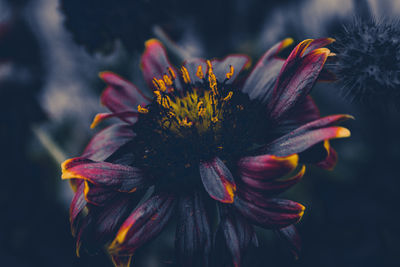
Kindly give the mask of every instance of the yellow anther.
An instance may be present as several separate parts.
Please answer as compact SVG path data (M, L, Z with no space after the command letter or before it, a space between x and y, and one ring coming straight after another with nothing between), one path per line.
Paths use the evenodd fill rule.
M231 79L234 73L234 68L231 64L230 67L230 71L226 74L226 78L228 79Z
M174 112L170 111L167 113L170 118L177 116L176 115Z
M218 117L212 117L211 120L214 124L215 123L219 121Z
M158 80L154 77L152 80L154 87L158 90L160 90L160 86Z
M159 81L158 79L159 89L160 91L165 92L166 90L166 86L163 80L161 78Z
M149 112L149 110L148 109L143 107L140 105L138 105L138 111L139 113L143 113L144 114Z
M167 69L169 74L170 74L172 80L176 79L176 77L175 72L171 69L173 68L169 67Z
M188 84L191 82L189 74L186 68L187 67L182 66L181 69L182 73L182 77L183 77L185 83Z
M234 92L230 91L227 96L222 100L225 101L229 101L232 97L233 93Z
M204 105L203 101L201 101L197 104L198 116L204 116L204 115L206 111L205 107L204 109Z
M206 60L206 63L208 68L208 72L210 72L211 71L212 73L212 65L210 61L211 60Z
M164 75L163 78L164 81L167 86L172 86L173 82L172 81L168 75Z
M215 74L213 72L212 65L210 61L208 60L206 61L208 68L208 75L209 85L212 90L213 94L216 95L218 94L217 87L217 82Z
M181 124L179 125L186 127L191 127L193 124L193 122L187 120L189 119L186 117L178 123Z
M171 100L170 100L169 96L164 96L166 97L162 98L162 105L164 108L168 108L167 109L171 107L170 104Z
M196 75L199 79L203 79L204 78L204 74L202 70L202 66L200 64L197 69Z
M159 105L161 104L161 98L162 100L160 91L156 90L157 91L154 91L155 96L156 94L156 100Z

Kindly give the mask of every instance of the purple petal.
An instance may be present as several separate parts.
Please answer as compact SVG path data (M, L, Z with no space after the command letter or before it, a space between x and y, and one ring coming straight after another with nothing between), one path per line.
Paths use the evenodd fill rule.
M230 55L221 60L215 59L211 61L211 63L213 67L213 71L216 77L219 82L223 82L226 78L226 74L230 71L230 67L231 65L234 69L233 76L226 82L227 84L232 83L233 83L238 76L241 71L249 65L250 61L249 57L246 55L241 55L237 54L239 55Z
M279 229L276 230L278 234L285 242L289 246L291 251L297 260L301 249L301 240L297 230L295 226L293 225L289 225L289 226Z

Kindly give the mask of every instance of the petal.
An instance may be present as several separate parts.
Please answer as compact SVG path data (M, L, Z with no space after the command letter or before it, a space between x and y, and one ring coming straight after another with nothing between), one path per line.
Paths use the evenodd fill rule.
M137 121L138 113L134 111L123 111L125 112L111 113L98 113L93 120L92 125L91 123L90 128L95 128L98 124L107 119L112 118L118 118L132 125L133 124Z
M208 266L211 246L211 237L210 226L201 194L197 192L193 195L185 196L180 199L178 210L178 223L176 233L175 245L179 266Z
M270 97L277 78L282 67L285 61L277 57L278 53L288 46L293 42L293 39L288 38L280 42L275 45L264 54L258 62L249 76L246 80L242 90L243 92L248 94L251 100L257 99L263 102L263 103L268 102L269 98Z
M289 225L289 226L279 229L276 230L278 234L285 242L289 246L291 251L297 260L301 249L301 240L297 230L295 226L293 225Z
M84 192L84 185L82 182L77 188L77 189L70 205L69 213L70 217L70 221L71 231L74 236L76 235L77 226L78 222L77 220L87 203L85 199Z
M109 201L113 199L113 198L119 193L115 191L108 187L94 185L86 180L84 180L84 196L86 201L91 204L98 206L104 206L108 205Z
M152 100L146 96L130 82L115 74L111 72L101 72L99 75L102 80L107 84L107 88L103 92L101 96L101 103L106 106L109 110L113 112L136 111L138 105L146 105Z
M201 70L202 68L203 75L205 75L207 70L207 65L205 60L200 58L192 58L190 59L185 61L183 65L187 68L191 81L194 85L197 82L203 82L203 80L199 78L196 74L199 66L201 66Z
M132 257L132 255L121 255L123 256L115 255L111 255L112 261L115 267L129 267L131 263Z
M258 241L254 230L252 225L244 218L240 214L236 213L232 210L228 210L225 212L221 212L221 219L217 229L216 238L216 245L218 255L214 257L218 263L217 266L225 266L230 265L237 266L241 266L241 263L246 253L251 246L251 245L258 246ZM223 249L227 250L229 254L229 260L225 259L221 254ZM231 263L228 264L224 261L228 261Z
M324 145L325 150L326 148L327 154L327 155L325 159L321 161L316 163L316 167L317 166L323 169L329 170L333 170L336 165L338 158L336 151L330 145L328 140L325 140Z
M315 39L311 41L308 45L308 46L305 50L303 56L305 56L313 51L313 50L324 47L334 42L336 40L332 38L318 38L320 39Z
M69 179L74 178L87 180L96 185L108 187L123 192L132 192L147 185L148 179L146 179L141 171L137 168L124 165L116 164L105 162L97 162L84 158L78 158L80 157L67 160L62 164L62 179Z
M342 138L350 136L350 131L344 127L330 126L353 117L349 115L331 115L306 124L287 134L277 139L263 148L261 152L267 154L272 154L278 156L285 156L302 152L316 144L325 140L335 138Z
M271 100L268 104L270 115L273 120L278 121L282 117L294 106L300 101L302 101L310 92L331 50L324 48L319 48L314 50L303 57L306 47L313 41L305 40L294 49L286 61L281 70L272 94Z
M230 71L230 67L231 65L234 69L233 75L230 79L225 82L228 84L233 83L238 76L239 74L242 70L250 65L250 58L246 55L242 55L239 54L235 55L230 55L221 60L215 59L211 61L211 63L213 67L213 71L218 81L222 83L226 80L226 74Z
M234 194L236 190L236 186L231 173L222 161L217 157L210 161L200 163L200 175L205 189L213 199L217 200L224 203L232 203L234 198Z
M141 61L141 65L143 73L144 78L149 88L154 88L153 82L153 78L162 79L164 74L168 74L168 68L171 68L175 72L176 76L178 73L173 67L169 61L165 50L161 42L155 39L152 39L145 42L145 50L142 56ZM182 87L178 78L174 80L176 88L179 90Z
M82 157L88 158L95 161L102 161L106 159L118 149L129 141L132 140L135 134L133 132L130 126L123 124L115 124L117 125L112 125L102 130L95 135L91 140L85 149L83 153Z
M295 154L285 157L279 157L272 155L265 155L245 157L239 160L238 164L239 174L243 176L247 176L256 179L266 180L279 178L290 173L297 167L299 158L297 154Z
M251 177L241 175L241 180L245 186L241 186L239 191L241 196L246 195L244 198L254 203L258 203L263 201L264 197L261 197L256 194L254 194L254 190L262 193L263 196L269 196L278 194L283 192L287 190L299 182L305 173L305 166L303 165L300 171L296 174L291 177L285 179L275 180L266 180L254 179Z
M176 202L173 196L166 194L159 194L149 199L136 209L131 214L125 221L120 228L115 238L109 247L109 251L113 254L122 255L131 255L138 248L159 234L169 220L174 211Z
M234 205L239 211L243 216L250 220L254 223L264 228L281 228L297 222L300 220L304 213L304 206L298 203L289 200L279 199L270 199L262 201L262 207L252 203L238 197L235 197Z

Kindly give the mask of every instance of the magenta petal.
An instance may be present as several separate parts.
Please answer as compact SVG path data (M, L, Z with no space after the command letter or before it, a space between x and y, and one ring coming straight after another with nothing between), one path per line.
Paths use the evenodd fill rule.
M176 231L175 247L176 249L179 266L185 267L204 266L208 266L211 247L211 234L209 222L201 194L197 192L192 195L184 196L179 201L178 212L178 223Z
M168 222L175 209L175 203L176 205L175 197L167 194L161 194L152 197L145 202L132 212L122 225L119 230L114 240L110 245L109 250L112 254L127 255L133 254L134 251L138 248L158 235Z
M287 134L277 139L263 148L262 153L275 155L280 157L302 152L316 144L325 140L336 138L341 138L350 136L350 131L345 128L336 126L330 126L352 117L348 115L331 115L306 124Z
M219 60L215 59L211 61L211 63L213 67L213 71L216 77L219 82L223 82L226 78L226 74L230 71L230 67L231 65L234 69L233 75L226 83L228 84L234 82L236 78L237 78L239 74L250 62L250 60L248 56L244 55L230 55L224 58L225 59Z
M161 42L155 39L151 39L145 43L145 50L142 56L141 61L141 65L144 78L149 88L154 88L153 82L153 78L162 79L164 74L168 74L168 68L171 68L175 73L176 76L178 73L173 67L169 61L165 49L161 43ZM178 78L178 76L175 80L176 89L180 89L182 87Z
M106 159L118 149L129 141L132 140L135 134L133 132L130 126L123 124L115 124L117 125L112 125L102 130L95 135L91 140L85 149L83 153L82 157L88 158L95 161L102 161Z
M263 103L268 102L270 95L271 97L272 90L278 77L280 71L285 61L282 59L277 57L278 53L284 48L288 46L292 41L291 39L286 39L276 44L271 48L261 57L249 76L246 80L241 92L247 93L252 100L257 99L263 102Z
M112 113L98 113L93 120L93 121L90 127L93 128L97 126L98 124L107 119L114 118L118 118L127 123L133 125L137 120L138 114L139 116L138 112L134 111L122 111L124 112Z
M95 185L85 180L84 182L85 188L84 194L87 202L93 205L100 206L106 206L110 203L108 202L113 199L119 193L109 187L107 187Z
M207 69L207 65L205 60L200 58L193 58L184 62L184 65L187 69L192 83L194 84L197 82L203 82L203 80L199 78L196 74L199 66L201 66L201 69L204 75L205 76Z
M316 167L317 166L323 169L329 170L333 170L336 165L338 158L337 152L336 152L334 148L330 147L329 148L329 149L327 157L323 160L319 162L316 163Z
M282 117L294 106L300 101L302 101L310 92L330 52L327 48L320 48L313 51L303 57L301 56L304 52L304 48L306 47L306 40L296 47L286 61L280 72L279 77L275 85L271 99L271 100L268 104L270 115L273 120L278 121Z
M314 50L320 48L324 47L334 42L335 40L332 38L318 38L320 39L315 39L311 41L307 48L305 50L303 56L305 56Z
M72 234L75 235L76 233L77 224L77 220L87 203L85 199L84 192L84 183L82 183L77 187L77 191L76 191L71 203L69 211L70 217L70 222Z
M296 259L298 259L300 251L301 251L301 239L295 226L294 225L290 225L288 226L277 230L278 235L282 238L289 247Z
M111 72L101 72L100 76L108 86L103 92L101 96L101 100L102 104L109 108L113 112L136 111L138 105L146 105L152 100L146 96L137 88L133 84L117 75Z
M200 163L200 175L205 189L209 194L214 199L224 203L232 203L234 198L234 194L236 190L236 186L231 173L222 161L217 157L210 161Z
M149 184L148 181L140 170L134 167L106 162L97 162L83 158L73 158L66 161L62 164L62 179L83 179L89 181L95 185L105 187L123 192L132 192Z
M279 199L267 199L260 203L260 206L247 201L238 197L235 197L234 205L243 216L250 220L255 224L260 226L264 228L281 228L297 222L300 220L303 215L304 211L304 206L298 203L289 200Z

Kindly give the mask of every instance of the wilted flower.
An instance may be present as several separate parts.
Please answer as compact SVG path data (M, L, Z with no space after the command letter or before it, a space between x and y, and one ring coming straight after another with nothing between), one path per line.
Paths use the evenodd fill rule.
M117 265L127 264L136 249L159 234L176 211L178 220L175 245L180 266L207 266L211 264L218 266L240 265L247 248L258 243L252 225L277 230L292 246L295 253L298 249L298 238L293 224L299 221L304 212L304 206L293 201L275 198L277 194L287 190L301 179L305 171L304 163L314 163L326 169L334 168L337 153L329 146L329 139L349 136L350 132L345 128L333 125L351 116L336 115L320 118L318 110L308 94L316 81L330 52L325 46L331 43L332 39L306 40L297 45L285 61L277 56L280 51L292 43L292 39L286 39L268 50L246 78L241 72L249 67L249 58L243 55L232 55L220 60L189 59L178 72L169 62L161 43L156 40L147 41L141 63L145 80L154 93L154 97L150 98L132 84L113 73L104 72L99 75L108 85L101 97L102 102L112 112L97 115L92 126L107 118L114 117L121 119L122 123L110 126L94 136L81 157L69 159L62 164L62 179L70 179L76 192L70 208L72 229L77 239L78 251L82 242L87 247L105 244ZM218 256L211 260L210 253L215 250L228 251L229 258ZM218 227L213 227L214 220L219 222Z
M400 41L399 36L400 32L398 22L380 21L372 20L356 20L351 24L346 26L341 35L338 36L336 46L338 51L337 73L338 78L342 85L343 94L351 100L357 100L371 104L392 104L399 105L400 97Z

